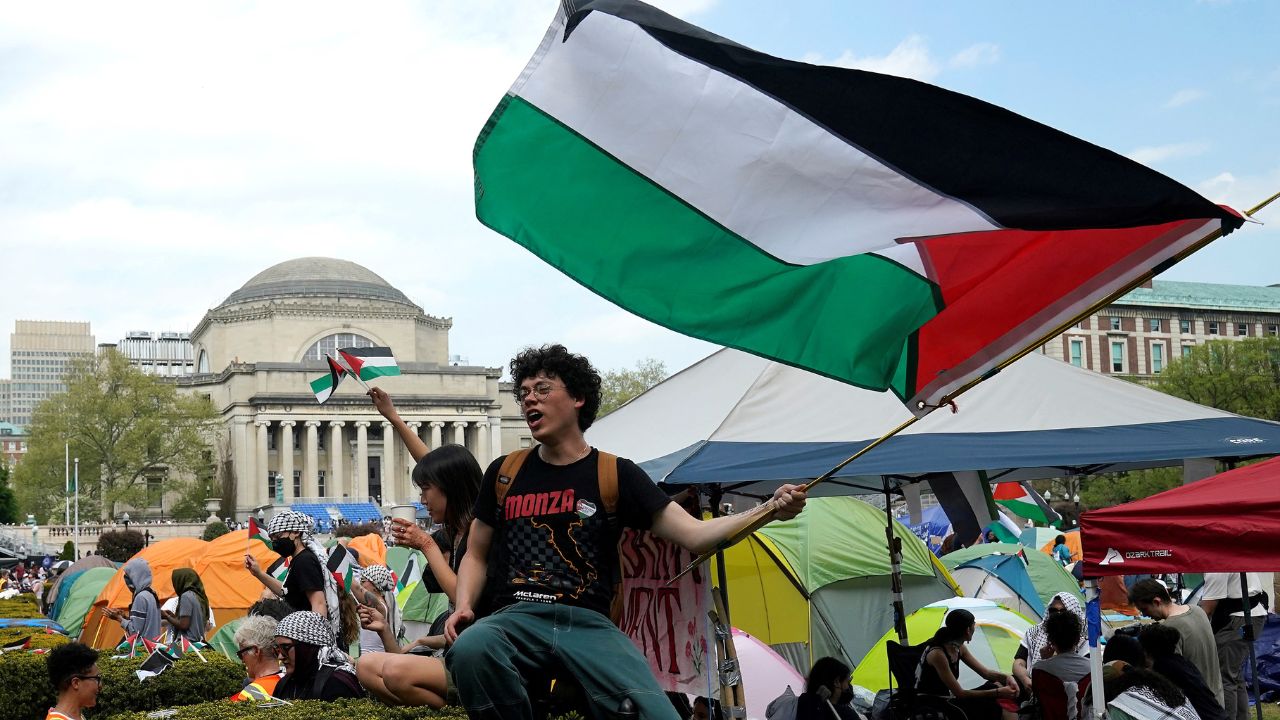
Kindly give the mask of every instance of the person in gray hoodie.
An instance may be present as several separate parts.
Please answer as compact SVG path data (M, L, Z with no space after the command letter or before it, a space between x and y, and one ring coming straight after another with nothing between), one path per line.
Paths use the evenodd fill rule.
M161 616L157 595L151 587L152 579L152 571L146 559L134 557L123 566L124 582L132 594L132 601L127 616L122 610L110 608L104 609L103 614L119 622L126 636L134 635L138 638L155 639L161 635Z

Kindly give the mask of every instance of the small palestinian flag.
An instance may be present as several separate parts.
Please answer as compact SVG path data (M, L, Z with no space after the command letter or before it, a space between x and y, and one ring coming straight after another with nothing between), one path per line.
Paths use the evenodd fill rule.
M279 581L279 582L284 583L288 576L289 572L289 562L290 558L285 557L281 557L271 564L267 570L267 574Z
M272 543L264 528L258 525L254 518L250 516L248 527L248 538L251 540L256 539L262 542L268 547L272 547Z
M389 347L369 347L355 348L339 348L339 353L343 361L353 374L362 380L367 381L379 377L400 375L400 369Z
M1048 525L1060 520L1061 516L1051 508L1039 493L1026 482L1007 482L997 484L992 494L995 501L1019 517Z
M355 559L345 546L338 544L331 549L327 563L327 567L345 591L350 591L359 566Z
M147 658L139 667L135 672L140 682L152 677L159 675L173 665L175 661L173 657L159 648L153 650Z
M328 375L313 380L310 384L312 390L320 404L325 403L337 388L346 370L331 357L326 356L330 371Z
M208 662L200 651L201 647L209 647L206 643L200 642L194 643L185 637L182 637L179 642L179 650L181 654L193 652L204 662Z
M125 637L115 649L116 653L128 653L130 657L134 657L138 643L138 635L134 632Z
M7 652L11 651L24 650L29 648L31 643L31 637L29 636L25 638L25 639L13 642L0 648L0 651Z

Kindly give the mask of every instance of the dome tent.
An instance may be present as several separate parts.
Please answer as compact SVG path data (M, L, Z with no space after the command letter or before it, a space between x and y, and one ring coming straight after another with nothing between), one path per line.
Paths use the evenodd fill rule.
M773 522L724 552L729 613L734 625L770 645L796 668L810 668L814 660L830 654L853 666L864 656L882 632L892 626L889 555L885 533L884 512L854 497L810 498L805 511L791 521ZM956 588L946 570L919 539L895 521L895 534L902 539L903 601L908 612L956 594Z
M950 553L940 558L966 597L989 599L1037 620L1043 617L1046 606L1058 592L1068 592L1083 600L1076 580L1052 557L1018 544L996 543L984 543Z
M84 571L77 572L75 577L69 577L62 587L66 590L56 611L52 616L67 632L69 636L74 637L78 635L90 610L99 594L116 571L113 567L95 567Z

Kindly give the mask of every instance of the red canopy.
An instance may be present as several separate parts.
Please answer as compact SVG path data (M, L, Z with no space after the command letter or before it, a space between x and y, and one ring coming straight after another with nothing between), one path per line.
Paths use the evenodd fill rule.
M1175 572L1231 572L1272 571L1280 569L1280 457L1234 470L1123 505L1085 512L1080 519L1085 576Z

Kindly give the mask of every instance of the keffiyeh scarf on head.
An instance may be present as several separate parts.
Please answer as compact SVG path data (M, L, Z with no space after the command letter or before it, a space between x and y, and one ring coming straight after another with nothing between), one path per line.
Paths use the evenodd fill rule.
M312 551L320 565L324 586L326 610L330 628L331 638L338 638L341 634L341 619L338 589L336 580L326 567L327 552L314 536L314 520L306 514L290 510L276 515L268 522L268 536L283 532L296 532L301 534L303 545Z
M404 640L404 628L397 604L396 581L390 569L384 565L371 565L362 569L362 577L376 587L382 594L383 603L386 607L386 620L393 636L398 640Z
M1036 663L1042 659L1041 653L1048 643L1048 638L1045 628L1045 619L1040 623L1028 629L1024 637L1023 644L1028 649L1027 672L1031 671ZM1046 606L1046 620L1048 616L1048 607L1057 601L1061 601L1067 611L1073 613L1079 618L1081 625L1081 639L1074 652L1080 653L1087 644L1087 627L1083 605L1073 593L1067 592L1061 592L1056 594Z
M276 635L319 647L317 658L320 665L327 666L355 674L355 669L349 656L334 646L336 636L329 631L326 620L312 611L298 611L287 616L277 624Z

